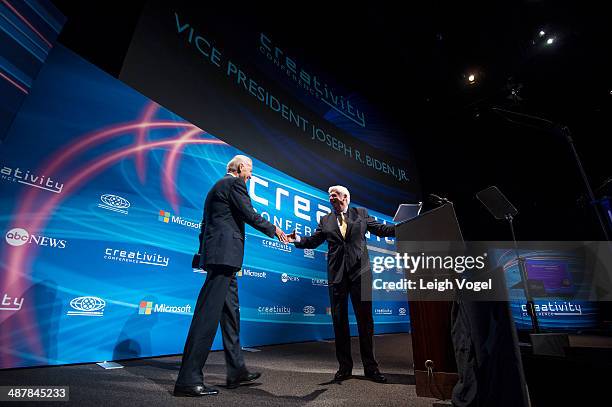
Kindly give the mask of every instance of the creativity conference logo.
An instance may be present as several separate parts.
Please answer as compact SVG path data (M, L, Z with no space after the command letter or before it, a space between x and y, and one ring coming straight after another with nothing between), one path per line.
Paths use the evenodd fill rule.
M282 273L281 277L281 281L284 283L291 282L299 282L299 277L291 276L286 273Z
M303 256L306 258L314 259L315 257L315 250L313 249L305 249L304 248L303 253L304 251Z
M361 127L365 127L365 120L364 113L356 106L351 103L348 96L339 95L334 89L325 82L321 82L319 77L311 72L306 71L303 65L300 65L294 57L286 54L284 50L280 49L266 34L260 33L258 49L263 55L267 59L291 79L295 83L298 88L302 89L313 97L320 100L337 112Z
M407 315L407 311L406 308L402 307L398 309L398 315L403 316Z
M374 310L374 314L377 315L392 315L393 313L392 309L388 308L377 308Z
M241 277L246 276L244 277L263 278L267 278L267 274L265 271L259 272L252 271L251 269L242 269L237 272L237 277Z
M291 307L285 306L261 306L257 308L259 314L264 315L290 315L291 313Z
M327 287L328 285L328 280L326 279L320 279L312 278L311 281L312 285L315 286L320 286Z
M576 304L569 301L549 301L546 303L540 303L534 304L535 311L537 316L578 316L582 315L581 304ZM521 306L522 316L527 316L528 314L526 305L522 304Z
M314 306L310 305L306 305L305 307L304 305L303 312L304 316L309 317L311 317L315 316L315 312L316 310Z
M165 304L155 304L151 301L142 300L139 305L138 315L150 315L153 313L160 313L183 314L192 314L191 309L191 305L188 304L183 306L173 306Z
M70 301L71 310L67 312L67 316L88 316L99 317L103 316L105 305L106 307L106 302L102 299L98 297L88 296L84 296L82 297L76 297Z
M0 311L5 311L14 312L19 311L22 307L24 301L24 297L10 297L7 293L3 293L2 301L0 304Z
M263 239L262 242L262 246L268 248L281 251L290 253L292 252L292 248L289 244L285 244L278 241L273 240Z
M59 249L66 249L67 241L63 239L58 239L41 235L31 234L26 230L22 228L14 228L6 232L5 239L8 244L15 247L27 244L35 244L39 246L48 247Z
M199 230L201 226L200 222L198 222L191 220L185 219L179 216L174 216L168 211L160 210L158 214L158 221L165 223L172 223L179 224L183 226Z
M114 261L137 264L143 264L163 267L167 267L169 263L169 257L163 256L159 254L138 251L131 251L113 248L106 248L104 253L104 259L110 261Z
M18 167L14 168L3 166L0 169L0 178L7 181L20 183L24 185L41 189L58 194L62 191L64 184L53 180L51 177L37 175L27 170L25 172Z
M98 204L98 207L108 210L121 213L126 215L128 214L128 210L131 205L129 201L121 196L110 194L104 194L100 196L101 203Z

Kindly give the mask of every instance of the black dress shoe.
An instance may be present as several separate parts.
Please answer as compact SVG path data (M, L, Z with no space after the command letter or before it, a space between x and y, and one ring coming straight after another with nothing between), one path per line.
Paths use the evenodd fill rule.
M175 385L173 394L177 397L198 397L210 395L215 395L219 393L217 389L210 387L202 385L188 386L179 385Z
M366 375L364 376L375 382L380 383L387 383L387 378L377 370L375 371L364 374Z
M253 381L261 377L261 373L257 372L252 372L254 373L247 373L239 377L238 379L234 380L227 380L227 385L225 386L229 389L234 389L238 387L242 384L248 383Z
M334 377L334 381L340 382L341 381L346 380L352 377L352 372L348 370L338 370L335 375Z

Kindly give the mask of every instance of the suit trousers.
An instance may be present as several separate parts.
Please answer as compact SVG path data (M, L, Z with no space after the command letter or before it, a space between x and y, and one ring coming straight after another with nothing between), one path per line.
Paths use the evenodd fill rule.
M207 267L207 276L204 284L199 294L183 353L181 366L176 383L179 385L190 386L203 384L203 369L220 322L221 327L228 380L236 380L247 371L244 361L239 340L240 324L238 293L238 288L235 274L239 269L232 267L218 265Z
M378 365L374 357L373 342L374 325L372 314L372 302L362 300L362 277L352 280L346 272L341 282L329 284L329 291L335 338L336 355L340 366L340 370L349 371L353 369L353 362L351 354L351 341L348 314L348 297L350 296L358 327L361 359L366 374L378 370ZM368 285L367 289L371 289Z

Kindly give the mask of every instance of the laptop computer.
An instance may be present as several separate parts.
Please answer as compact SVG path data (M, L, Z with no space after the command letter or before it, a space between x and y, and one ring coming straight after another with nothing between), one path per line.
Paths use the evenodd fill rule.
M423 202L420 202L416 204L400 204L394 216L393 221L397 223L401 223L409 220L414 218L419 215L423 205Z

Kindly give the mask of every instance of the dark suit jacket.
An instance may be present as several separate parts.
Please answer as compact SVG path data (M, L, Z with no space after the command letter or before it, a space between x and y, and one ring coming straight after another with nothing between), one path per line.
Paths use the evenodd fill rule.
M298 248L316 248L326 240L328 244L328 283L337 283L341 282L345 272L353 281L363 275L370 278L370 262L365 237L366 230L377 236L395 236L395 227L377 222L374 218L369 215L366 209L349 207L346 215L347 229L345 238L343 240L338 224L336 214L332 212L322 218L315 232L310 237L301 237L301 241L294 244Z
M252 206L250 197L247 191L245 182L241 179L228 174L219 180L211 189L206 197L200 237L200 266L205 269L211 265L220 265L241 268L244 254L245 223L271 237L275 236L275 226L257 214Z

